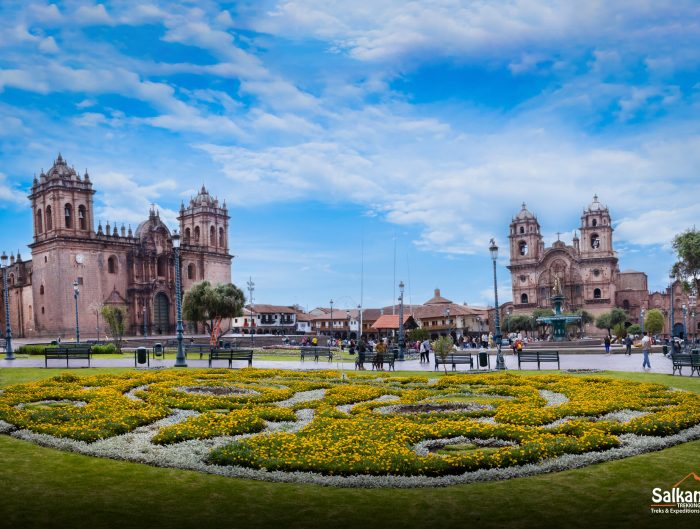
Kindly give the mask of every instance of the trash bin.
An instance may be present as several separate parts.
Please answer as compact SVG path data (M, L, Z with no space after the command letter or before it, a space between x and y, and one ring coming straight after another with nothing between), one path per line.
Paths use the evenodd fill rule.
M147 350L145 347L139 347L136 349L137 363L139 364L143 364L147 363L148 359Z
M666 355L667 355L669 350L668 345L664 345L662 346L663 354Z
M52 340L50 344L50 345L55 346L59 345L57 344L59 343L55 340Z
M162 344L160 343L156 343L153 347L153 353L155 357L159 357L164 355L164 349Z
M488 365L488 353L484 351L480 351L478 354L479 362L479 366L482 367L487 367Z

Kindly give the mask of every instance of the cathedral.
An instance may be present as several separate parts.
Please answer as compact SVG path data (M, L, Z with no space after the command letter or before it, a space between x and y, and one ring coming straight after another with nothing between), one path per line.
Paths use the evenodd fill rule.
M609 210L595 195L592 202L582 212L580 226L570 245L560 240L555 241L549 249L545 247L537 218L523 203L522 208L512 220L509 230L510 252L510 266L513 302L508 308L515 314L531 314L535 308L552 308L550 297L553 286L558 282L565 297L565 303L561 310L568 312L585 310L596 316L617 307L623 308L629 315L629 323L636 323L640 321L642 309L658 308L665 314L667 321L664 333L669 335L670 319L674 322L674 335L683 335L688 327L692 336L698 331L694 313L691 321L689 315L697 302L684 293L679 282L673 284L674 297L673 316L670 315L670 295L666 292L648 292L646 273L631 270L619 271L618 258L613 245L613 227ZM586 330L592 335L603 333L592 326Z
M99 313L103 305L125 306L128 310L127 334L173 334L175 330L175 263L171 231L161 219L157 210L152 207L147 218L135 229L100 224L94 229L93 185L87 172L81 176L59 154L50 170L34 179L29 196L33 214L33 241L30 245L32 259L24 261L19 253L11 256L8 272L11 321L14 336L72 337L76 333L74 283L80 292L77 299L81 337L91 338L96 336L101 325L100 335L104 336L105 326ZM231 260L228 245L229 218L225 202L221 205L203 186L187 205L181 204L178 219L181 237L180 266L183 293L200 280L208 280L214 284L231 282Z

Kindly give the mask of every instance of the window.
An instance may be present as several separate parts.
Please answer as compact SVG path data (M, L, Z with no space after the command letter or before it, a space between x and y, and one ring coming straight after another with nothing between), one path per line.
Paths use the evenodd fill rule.
M115 274L117 270L117 264L116 257L112 256L111 255L108 259L108 264L107 269L108 267L108 273L113 274Z
M81 205L78 210L78 214L79 228L81 230L85 230L87 229L87 225L86 210L85 206Z
M210 238L209 236L211 246L216 246L216 231L214 226L211 226L210 229Z
M524 294L521 294L521 304L528 304L528 296L526 293L522 293Z
M623 308L625 311L629 311L630 307L630 304L628 300L624 300L623 303Z
M195 265L191 263L190 263L187 268L187 278L191 280L197 279L196 278L196 272Z
M518 245L519 249L519 253L521 257L527 255L528 250L528 246L526 242L524 241L520 241Z
M42 213L41 209L39 209L36 216L37 232L39 234L43 232L43 222Z
M44 295L45 290L43 285L41 285L40 288L40 295Z
M51 206L47 206L45 211L46 213L46 229L48 230L52 230L52 210Z
M165 277L166 273L167 264L167 260L166 256L162 255L158 257L157 264L157 276L161 277Z
M72 228L72 208L70 204L66 204L64 208L65 226L67 228Z
M83 277L77 277L76 280L77 284L79 285L83 285Z
M599 235L594 233L593 235L592 233L590 240L592 249L598 249L600 246L600 239Z
M519 232L521 233L519 234L524 234L525 232L525 228L521 226Z
M601 299L601 291L599 288L595 288L594 291L593 295L594 299Z
M47 256L44 256L44 262L47 263L48 259L47 260Z
M597 219L592 219L592 226L595 227L597 226Z
M14 285L15 283L15 275L10 273L9 280L10 285Z
M184 240L185 244L188 244L190 241L191 236L191 232L190 228L186 228L185 231L184 236Z
M225 247L225 242L224 231L223 227L220 227L219 230L219 246L223 248Z
M195 244L198 244L200 240L200 229L197 225L194 230L194 240Z
M42 305L41 310L42 316L45 312L45 309Z

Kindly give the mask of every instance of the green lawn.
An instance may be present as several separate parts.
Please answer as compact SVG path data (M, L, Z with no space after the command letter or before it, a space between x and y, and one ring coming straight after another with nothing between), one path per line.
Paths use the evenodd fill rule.
M77 528L126 527L298 527L429 528L454 527L588 527L673 528L696 527L700 515L650 515L651 488L669 487L692 471L700 474L700 440L657 452L565 472L499 482L480 483L439 489L337 489L308 485L290 485L225 478L188 471L157 468L131 463L100 459L40 447L6 436L0 436L0 481L3 493L0 510L0 527L73 527ZM126 369L54 370L16 368L0 370L0 386L43 378L69 370L80 375L122 371ZM608 376L659 382L700 392L700 379L638 373Z

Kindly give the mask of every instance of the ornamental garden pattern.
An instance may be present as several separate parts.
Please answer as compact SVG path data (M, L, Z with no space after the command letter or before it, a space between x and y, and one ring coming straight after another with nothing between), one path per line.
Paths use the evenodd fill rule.
M499 479L578 466L657 449L700 436L700 395L656 384L631 382L602 376L487 374L482 375L460 374L429 378L417 376L391 376L363 373L341 375L335 371L298 372L282 370L238 369L144 371L80 377L66 373L40 382L8 386L0 395L0 431L45 445L88 454L223 474L281 481L306 481L345 486L423 486L483 479Z

